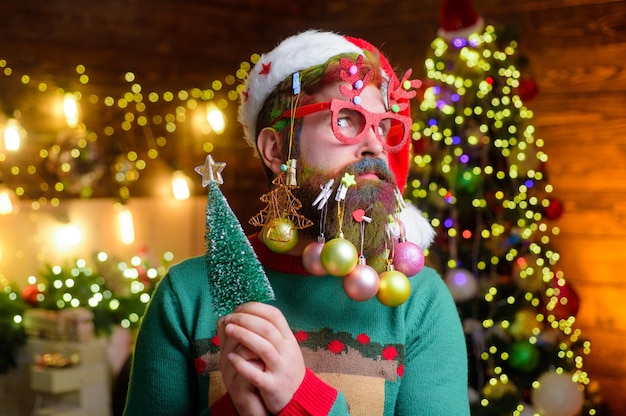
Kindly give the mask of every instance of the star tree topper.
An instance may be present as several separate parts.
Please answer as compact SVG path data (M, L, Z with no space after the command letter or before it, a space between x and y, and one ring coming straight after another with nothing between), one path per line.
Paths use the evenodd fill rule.
M211 154L207 155L204 165L199 166L195 167L195 171L201 175L202 175L202 186L205 187L211 182L214 181L220 184L224 184L223 179L221 173L227 164L223 162L215 162Z
M204 165L194 168L203 178L202 182L203 186L209 186L206 210L206 222L205 237L206 249L205 258L215 315L221 316L231 313L238 305L252 301L264 302L274 299L274 293L268 280L266 274L241 226L218 185L223 183L221 172L225 167L225 163L218 163L213 160L212 155L208 155Z

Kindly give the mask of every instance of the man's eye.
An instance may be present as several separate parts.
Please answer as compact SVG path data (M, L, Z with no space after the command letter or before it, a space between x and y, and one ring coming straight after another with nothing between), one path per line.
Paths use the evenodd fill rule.
M350 126L351 125L350 121L348 117L342 117L337 119L337 126L341 128L345 128Z
M363 116L359 112L351 110L344 109L338 114L337 121L337 126L340 128L345 129L349 128L355 130L356 132L360 131L365 121Z
M390 120L384 119L379 123L378 128L378 132L381 137L386 137L390 130L391 124Z

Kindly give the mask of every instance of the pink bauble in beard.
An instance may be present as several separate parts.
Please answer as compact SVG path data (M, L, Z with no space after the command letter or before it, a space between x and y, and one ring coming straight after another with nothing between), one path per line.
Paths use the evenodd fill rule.
M358 263L352 271L342 278L342 282L345 293L352 299L358 301L365 301L370 299L375 296L379 288L379 277L377 271L365 263L365 259L361 257Z
M393 264L394 268L409 277L416 275L424 267L424 255L422 249L414 243L407 241L395 243L393 255Z
M322 265L320 259L320 254L324 245L324 242L317 241L309 244L304 248L302 255L302 262L304 267L311 275L318 276L326 276L327 272Z

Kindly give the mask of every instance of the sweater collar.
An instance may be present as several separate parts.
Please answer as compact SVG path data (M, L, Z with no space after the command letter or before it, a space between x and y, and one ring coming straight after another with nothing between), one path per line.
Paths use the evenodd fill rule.
M248 238L261 264L265 267L279 272L302 275L309 275L302 263L302 258L299 256L293 256L272 252L258 237L258 233L251 235Z

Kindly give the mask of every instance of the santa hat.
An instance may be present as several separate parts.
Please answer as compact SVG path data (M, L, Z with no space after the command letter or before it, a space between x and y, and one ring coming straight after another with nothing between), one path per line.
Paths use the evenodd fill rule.
M336 33L316 30L309 30L287 38L271 51L262 55L253 69L249 73L242 94L238 118L243 127L245 140L257 151L256 142L256 124L259 113L265 101L279 84L294 73L325 63L331 58L340 54L353 53L362 54L364 50L375 53L379 56L379 60L384 80L381 90L385 98L387 97L386 88L390 81L398 82L397 77L388 61L380 51L369 43L361 39L340 35ZM404 190L408 174L410 141L398 152L389 154L389 164L400 190ZM408 105L401 113L410 116L410 109Z

